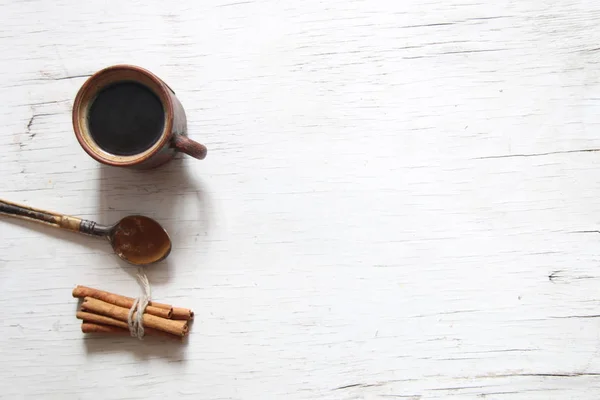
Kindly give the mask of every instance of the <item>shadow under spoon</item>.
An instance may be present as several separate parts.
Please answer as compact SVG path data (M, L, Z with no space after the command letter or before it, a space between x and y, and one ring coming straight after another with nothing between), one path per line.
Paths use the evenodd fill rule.
M115 253L124 260L134 265L147 265L163 260L169 255L172 246L169 236L163 227L156 221L148 217L137 215L126 216L116 223L110 226L98 224L96 222L21 205L0 199L0 214L40 223L51 226L101 238L106 238L112 246Z

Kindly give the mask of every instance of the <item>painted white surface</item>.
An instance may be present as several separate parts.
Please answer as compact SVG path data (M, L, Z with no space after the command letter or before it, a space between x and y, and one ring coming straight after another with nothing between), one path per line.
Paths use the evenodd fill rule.
M1 1L0 6L0 177L2 198L110 223L132 212L156 217L170 231L175 247L168 261L149 270L156 300L194 308L197 318L187 345L122 338L85 338L75 317L76 303L69 292L78 283L126 294L137 294L133 269L118 261L103 242L3 218L0 222L0 396L4 398L382 399L598 399L600 395L600 27L600 3L594 0L466 2L456 0L232 1ZM80 149L72 132L70 110L76 92L89 74L115 63L133 63L152 70L174 88L187 111L190 135L210 148L206 161L182 159L150 173L100 167Z

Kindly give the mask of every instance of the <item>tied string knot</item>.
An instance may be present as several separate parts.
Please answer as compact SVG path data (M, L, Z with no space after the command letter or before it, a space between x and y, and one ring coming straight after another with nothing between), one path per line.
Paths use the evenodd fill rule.
M131 336L136 337L141 340L142 340L144 336L143 315L151 299L151 290L148 278L143 267L139 267L137 272L136 277L142 289L142 295L141 295L135 299L133 304L129 311L127 320L129 329Z

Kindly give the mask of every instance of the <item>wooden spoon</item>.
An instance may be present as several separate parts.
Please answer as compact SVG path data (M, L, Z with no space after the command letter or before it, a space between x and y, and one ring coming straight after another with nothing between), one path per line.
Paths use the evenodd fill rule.
M159 223L148 217L137 215L127 216L111 226L101 225L91 221L33 208L13 203L0 199L0 214L33 221L60 228L93 236L107 238L118 256L124 260L136 265L144 265L154 263L165 259L171 251L171 241L167 233Z

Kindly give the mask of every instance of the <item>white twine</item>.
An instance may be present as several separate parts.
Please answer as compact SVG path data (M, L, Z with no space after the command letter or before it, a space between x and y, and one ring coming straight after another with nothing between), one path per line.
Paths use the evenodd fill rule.
M136 277L143 291L142 295L136 298L128 314L128 325L131 336L136 337L141 340L144 336L143 315L148 304L151 299L151 288L143 267L139 267L137 273Z

